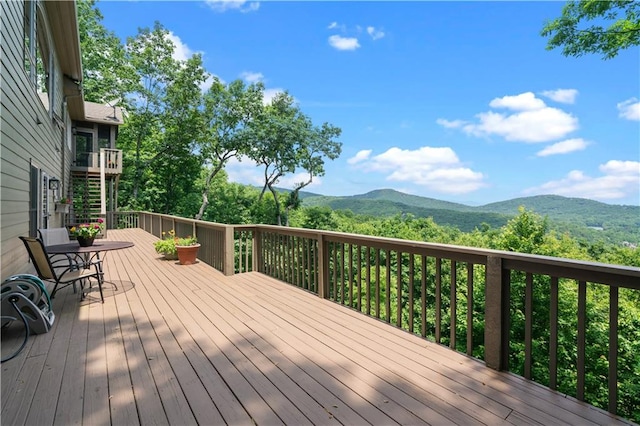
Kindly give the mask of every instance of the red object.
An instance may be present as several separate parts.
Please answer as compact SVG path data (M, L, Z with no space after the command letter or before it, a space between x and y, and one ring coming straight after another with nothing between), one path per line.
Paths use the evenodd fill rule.
M200 247L200 243L190 246L176 246L178 257L179 263L183 265L188 265L196 263L197 254Z

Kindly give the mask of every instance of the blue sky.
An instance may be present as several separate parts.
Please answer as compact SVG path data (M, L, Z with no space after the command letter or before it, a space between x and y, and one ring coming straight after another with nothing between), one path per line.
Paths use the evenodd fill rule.
M519 197L547 194L586 198L612 204L640 205L640 48L634 47L607 61L594 54L573 59L562 56L559 50L546 51L546 41L539 33L546 20L559 16L564 2L390 2L346 2L142 1L136 2L102 1L97 4L104 16L103 25L123 39L137 34L138 28L152 27L156 20L171 32L178 58L201 52L207 71L228 83L236 79L264 82L268 94L286 90L297 100L302 111L319 125L325 121L341 128L342 156L326 163L326 174L304 190L327 195L354 195L385 187L417 195L472 205L480 205ZM247 161L231 162L226 169L232 181L261 185L261 171ZM302 179L287 175L277 186L288 187Z

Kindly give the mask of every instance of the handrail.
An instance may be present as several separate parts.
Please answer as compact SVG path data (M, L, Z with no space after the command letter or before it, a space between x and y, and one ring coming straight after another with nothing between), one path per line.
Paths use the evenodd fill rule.
M633 368L635 356L618 340L626 338L618 323L624 307L619 304L620 291L640 291L640 268L586 261L479 248L326 231L263 225L226 225L140 211L138 226L158 237L170 229L197 236L202 245L200 259L226 274L255 271L268 275L423 337L482 360L491 368L510 371L590 403L598 403L588 397L600 383L587 383L587 353L594 349L587 340L587 332L594 316L605 322L608 349L599 355L607 360L607 367L599 367L597 375L606 376L607 410L617 414L619 405L626 407L629 392L619 393L621 364L627 369ZM603 298L603 291L609 300L609 311L605 318L587 308L593 297ZM575 366L574 379L559 376L568 363ZM568 346L567 336L575 342ZM133 213L118 212L125 217Z

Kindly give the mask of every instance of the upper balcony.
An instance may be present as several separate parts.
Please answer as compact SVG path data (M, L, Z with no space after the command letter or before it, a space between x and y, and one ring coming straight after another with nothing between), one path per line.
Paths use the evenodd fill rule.
M114 149L101 148L99 152L80 152L76 153L76 160L71 167L71 172L86 172L94 174L100 174L104 168L104 173L107 175L118 175L122 173L122 159L123 157L122 150ZM104 162L102 159L104 156Z
M117 285L117 291L108 285L104 305L93 292L81 303L70 287L62 290L54 300L57 321L49 333L31 337L20 356L2 365L2 419L8 424L84 423L89 424L430 424L435 423L458 424L631 424L626 420L583 402L587 313L583 290L594 283L611 289L611 305L617 307L617 288L640 289L640 269L461 247L281 227L223 225L147 213L109 214L113 227L142 229L109 229L108 239L134 241L134 248L109 253L105 260L106 279ZM579 387L576 398L535 383L531 368L531 327L535 316L532 286L539 275L548 275L551 287L550 341L558 334L557 287L567 279L577 279L576 379ZM202 245L197 265L183 266L163 259L152 250L157 237L174 228L179 235L196 234ZM509 373L510 344L508 300L520 298L523 291L523 320L527 323L524 341L525 375ZM611 331L610 365L617 365L617 319L607 325ZM485 326L481 343L468 331L482 316ZM615 386L610 386L609 404L614 410L618 402ZM487 282L484 296L473 293L482 278ZM613 366L604 380L616 384L617 370ZM465 309L468 300L482 305L483 310ZM473 295L463 303L458 293ZM520 288L517 274L522 273L524 285ZM556 378L550 386L557 388L561 379ZM552 371L558 363L549 360Z

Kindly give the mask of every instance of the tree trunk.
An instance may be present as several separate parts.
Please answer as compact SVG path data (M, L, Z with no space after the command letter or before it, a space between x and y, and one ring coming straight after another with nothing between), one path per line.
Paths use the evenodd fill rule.
M195 220L202 220L205 210L209 204L208 197L210 189L211 183L214 178L223 167L225 162L221 161L209 174L205 182L205 186L202 193L202 203L198 212L195 216Z

